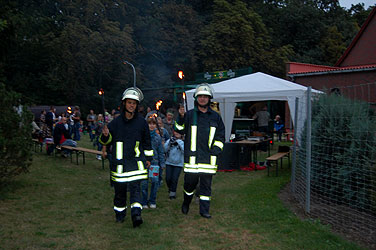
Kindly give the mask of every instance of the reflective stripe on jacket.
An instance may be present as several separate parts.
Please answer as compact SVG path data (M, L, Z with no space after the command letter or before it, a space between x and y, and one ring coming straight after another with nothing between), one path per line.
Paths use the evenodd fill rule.
M198 174L204 173L205 174L215 174L217 170L217 159L224 147L225 129L223 122L219 114L214 111L209 107L206 113L201 112L196 107L185 114L184 119L183 120L180 116L175 123L175 129L185 135L184 150L184 172Z
M138 180L147 179L147 170L145 166L145 160L151 161L153 154L149 129L145 119L137 115L133 118L129 120L122 114L109 123L108 127L110 134L106 138L102 133L99 139L100 143L107 146L112 147L111 179L116 182L129 182Z

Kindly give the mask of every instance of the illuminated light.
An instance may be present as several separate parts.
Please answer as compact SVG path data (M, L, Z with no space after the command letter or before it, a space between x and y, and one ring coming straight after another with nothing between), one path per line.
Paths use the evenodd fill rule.
M186 94L187 93L183 92L183 97L184 101L186 98Z
M160 100L156 103L156 109L159 110L159 109L163 102L164 101Z
M103 89L102 88L98 91L99 95L103 95L104 93Z
M183 71L178 71L178 77L181 79L185 78L184 77Z

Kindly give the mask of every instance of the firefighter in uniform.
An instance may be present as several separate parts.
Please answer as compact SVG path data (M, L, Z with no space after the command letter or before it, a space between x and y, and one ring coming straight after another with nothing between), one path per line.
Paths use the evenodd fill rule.
M193 197L197 185L199 182L199 196L200 200L199 204L200 215L207 219L211 218L209 211L211 196L211 188L212 178L217 169L217 159L224 147L225 129L223 122L219 114L214 111L210 108L210 101L213 97L213 92L211 86L205 83L197 86L194 95L195 100L194 109L190 110L185 114L183 110L179 111L179 116L175 123L175 129L185 135L184 156L184 200L182 206L182 213L187 214L189 210L189 206Z
M114 209L117 222L124 222L124 218L126 214L126 207L127 190L129 187L130 195L131 216L134 228L143 223L141 215L142 206L141 204L140 181L148 178L147 169L150 165L153 153L148 125L143 117L138 116L137 108L138 104L142 101L143 97L142 91L134 86L125 90L122 97L121 115L116 118L103 128L99 141L102 144L106 146L112 145L111 177L115 192L114 201Z

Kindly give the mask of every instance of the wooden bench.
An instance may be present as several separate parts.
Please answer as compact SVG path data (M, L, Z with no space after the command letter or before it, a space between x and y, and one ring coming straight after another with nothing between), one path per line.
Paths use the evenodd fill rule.
M42 152L43 146L43 144L46 144L47 146L47 148L51 146L52 145L54 145L54 142L50 141L47 141L41 142L37 139L32 139L32 140L34 144L34 151L37 152L37 150L36 150L39 145L40 149L40 152Z
M276 176L278 176L278 162L280 159L281 167L282 169L282 161L285 156L286 158L287 156L289 165L290 165L290 150L288 146L279 146L278 151L277 153L270 156L266 158L267 162L268 162L267 166L268 172L268 177L269 175L271 163L276 163Z
M102 156L102 169L104 169L104 161L103 152L101 151L91 149L80 147L62 146L61 145L61 149L65 149L70 150L76 154L76 164L79 165L78 156L81 154L83 158L83 164L85 164L85 153L89 153L93 154L100 155ZM71 163L72 161L72 153L71 156ZM107 154L105 153L104 153L105 155Z
M32 141L34 144L34 151L37 152L37 148L39 145L40 149L40 152L42 152L42 149L43 143L42 143L37 139L32 139Z

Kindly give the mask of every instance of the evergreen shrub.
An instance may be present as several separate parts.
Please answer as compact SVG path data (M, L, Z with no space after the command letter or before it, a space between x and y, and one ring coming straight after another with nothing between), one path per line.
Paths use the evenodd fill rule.
M355 101L342 96L333 94L334 95L321 95L318 99L314 101L312 106L311 163L311 190L313 195L318 194L320 198L339 204L344 204L353 207L362 211L371 211L376 212L376 197L375 193L376 187L376 124L375 113L368 103L360 101ZM304 129L301 147L301 153L305 156L306 144L306 129ZM301 159L300 162L305 169L305 159Z
M27 171L32 159L32 148L31 131L32 114L25 106L21 105L21 95L15 92L7 90L4 84L0 82L0 112L1 116L0 123L0 185L3 185L11 180L15 176Z

